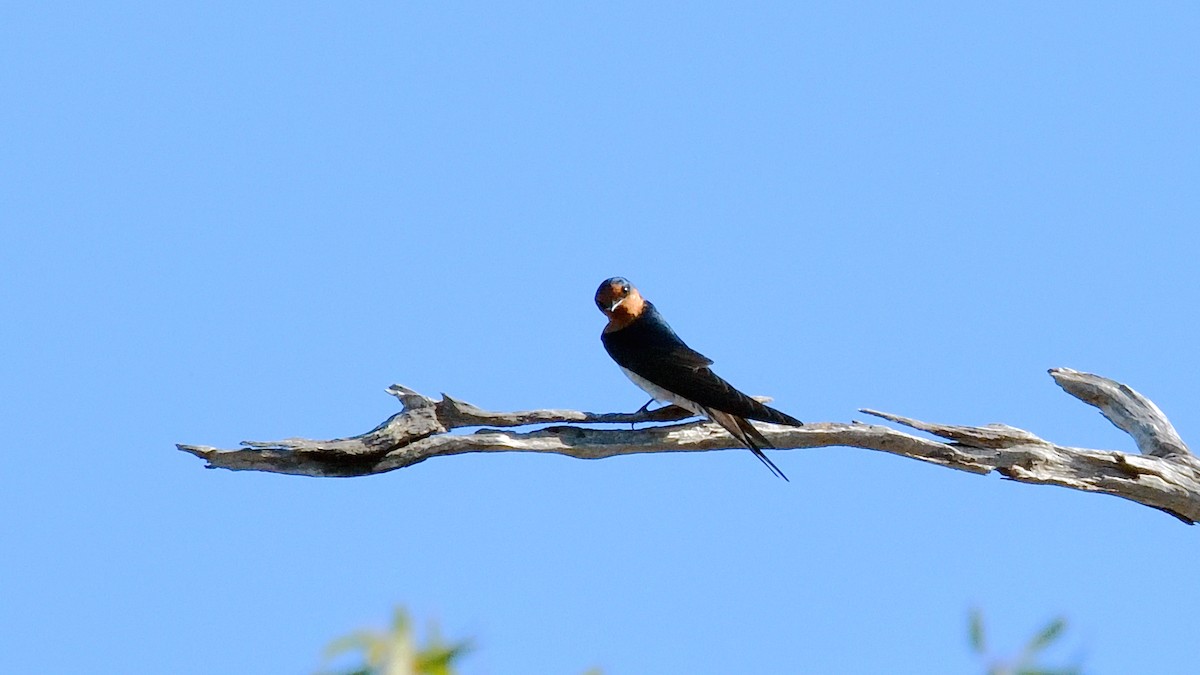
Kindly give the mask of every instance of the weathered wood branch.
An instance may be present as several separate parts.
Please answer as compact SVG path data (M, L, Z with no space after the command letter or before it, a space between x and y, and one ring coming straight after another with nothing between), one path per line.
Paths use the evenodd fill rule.
M1058 446L1026 431L1005 425L965 426L937 424L867 409L860 411L938 437L930 439L882 426L860 423L816 423L797 428L759 423L760 430L779 449L847 446L886 452L981 475L994 471L1009 479L1027 483L1055 485L1118 496L1164 511L1191 525L1200 520L1200 460L1193 456L1161 410L1130 387L1099 376L1066 369L1051 369L1050 374L1065 391L1100 410L1111 422L1132 436L1142 454ZM291 439L267 442L244 442L241 449L227 449L181 444L176 447L204 459L208 467L316 476L362 476L403 468L433 457L475 452L547 452L588 459L640 453L721 450L741 447L718 425L700 421L626 429L582 427L576 424L682 422L693 415L674 405L647 412L598 414L567 410L489 412L444 394L439 402L396 384L387 390L400 400L404 409L364 435L332 440ZM545 424L556 425L529 431L505 431L498 428ZM449 433L462 428L480 428L471 434Z

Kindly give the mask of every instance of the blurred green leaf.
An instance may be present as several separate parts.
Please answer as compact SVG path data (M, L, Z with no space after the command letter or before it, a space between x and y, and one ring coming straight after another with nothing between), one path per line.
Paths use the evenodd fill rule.
M329 660L350 652L361 651L366 651L376 638L374 632L367 630L360 630L333 640L324 650L324 657Z
M445 643L435 625L431 625L425 645L417 647L410 620L404 609L397 608L393 614L392 625L386 630L359 630L334 640L325 649L325 661L351 653L360 653L363 662L361 667L337 673L322 670L322 675L456 675L455 665L458 659L469 651L469 644L465 641L453 644Z
M454 671L452 667L453 663L470 651L471 647L468 642L464 641L455 645L443 647L427 647L416 655L414 671L423 675L453 675Z
M1050 645L1060 636L1066 625L1065 619L1057 618L1045 626L1030 642L1026 648L1026 652L1031 655L1041 651Z
M971 648L985 663L985 672L989 675L1081 675L1082 671L1078 666L1055 668L1036 663L1040 653L1060 638L1068 625L1065 619L1057 618L1047 624L1030 639L1016 659L997 658L988 654L982 612L977 609L971 609L969 621L969 629Z
M970 613L969 626L970 643L974 652L981 655L986 653L986 644L982 614L978 608L973 608Z

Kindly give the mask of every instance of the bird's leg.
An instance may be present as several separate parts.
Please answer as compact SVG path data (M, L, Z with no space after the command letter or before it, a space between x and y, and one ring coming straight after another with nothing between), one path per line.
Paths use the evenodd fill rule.
M632 414L636 415L643 413L647 411L650 405L654 403L656 399L652 398L644 405ZM631 430L636 430L636 423L631 421Z

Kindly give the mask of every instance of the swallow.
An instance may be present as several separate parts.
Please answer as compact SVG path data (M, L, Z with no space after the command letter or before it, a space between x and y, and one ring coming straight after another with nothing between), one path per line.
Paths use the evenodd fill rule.
M600 337L604 347L626 376L655 400L679 406L715 422L726 430L740 443L746 447L776 475L787 481L787 477L761 450L774 447L748 420L756 420L792 426L803 426L802 422L782 412L769 407L738 390L710 369L713 361L689 347L681 340L650 301L644 299L638 290L622 277L614 277L603 282L596 292L595 303L609 319Z

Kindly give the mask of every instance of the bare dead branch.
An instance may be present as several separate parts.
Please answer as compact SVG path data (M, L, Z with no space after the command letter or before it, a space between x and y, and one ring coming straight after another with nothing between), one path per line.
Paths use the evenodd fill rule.
M1142 454L1159 457L1192 454L1167 418L1155 404L1128 386L1100 376L1064 368L1056 368L1049 371L1057 383L1070 394L1095 407L1116 426L1132 436Z
M1193 456L1163 413L1152 402L1129 387L1100 376L1064 369L1049 371L1062 389L1091 405L1134 438L1142 454L1057 446L1027 431L1005 425L967 426L936 424L864 408L863 412L938 437L937 441L882 426L859 423L821 423L790 427L761 423L756 426L779 449L847 446L886 452L976 474L995 472L1019 482L1054 485L1122 497L1166 512L1191 525L1200 520L1200 460ZM365 476L410 466L433 457L475 452L547 452L588 459L641 453L707 451L742 447L720 427L702 420L632 429L595 428L575 425L680 422L693 414L674 405L639 413L591 413L569 410L487 411L444 394L438 402L398 384L387 390L401 401L403 409L366 434L333 440L290 439L266 442L244 442L241 449L227 449L181 444L176 447L204 459L208 467L327 477ZM555 425L529 431L504 431L499 428L546 424ZM449 433L462 428L479 428L471 434Z

